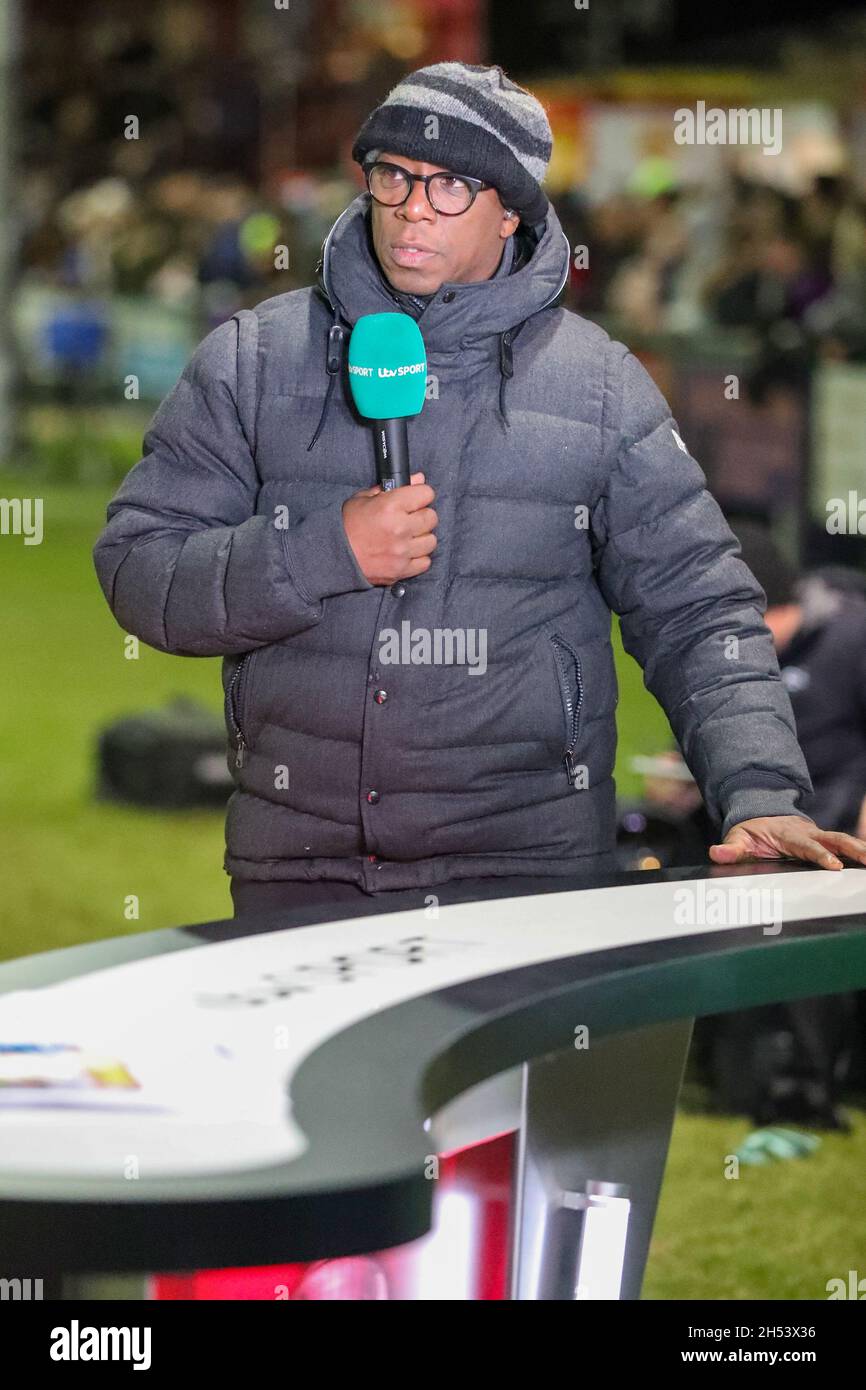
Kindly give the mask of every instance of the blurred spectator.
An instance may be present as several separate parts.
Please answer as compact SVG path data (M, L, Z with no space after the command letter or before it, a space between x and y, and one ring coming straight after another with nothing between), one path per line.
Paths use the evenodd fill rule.
M838 587L838 581L818 573L801 580L772 541L768 532L754 523L733 523L745 560L764 589L768 602L765 620L774 637L781 673L792 703L800 741L813 783L813 795L802 799L799 808L825 827L857 835L866 829L866 600L855 579L845 591Z
M866 827L866 602L862 581L853 575L841 578L832 571L800 577L774 544L768 531L755 522L731 520L745 560L765 591L768 603L765 619L774 637L782 676L794 709L798 738L805 755L814 789L812 796L801 800L800 808L826 827L860 835ZM801 999L786 1005L744 1011L702 1024L702 1043L715 1049L718 1088L732 1096L742 1087L743 1102L759 1125L785 1119L846 1131L851 1127L837 1103L856 1045L857 995L848 994ZM782 1047L770 1065L761 1057L773 1038Z
M766 526L754 520L730 518L744 558L767 595L766 622L774 636L782 677L792 701L798 733L813 783L813 796L801 799L801 809L827 827L859 835L866 829L866 580L855 571L832 567L800 577L775 545ZM838 1103L858 1048L858 995L849 993L811 998L699 1019L695 1031L695 1055L721 1110L747 1113L758 1126L787 1120L847 1132L851 1124ZM707 845L714 836L703 807L695 809L688 782L675 782L677 752L670 752L671 774L665 779L663 766L646 783L647 814L670 808L675 790L678 838L665 863L693 863L695 830Z

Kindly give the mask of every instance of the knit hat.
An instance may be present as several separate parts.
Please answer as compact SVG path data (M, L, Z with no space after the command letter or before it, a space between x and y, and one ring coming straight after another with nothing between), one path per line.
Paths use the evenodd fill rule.
M445 62L419 69L401 80L362 125L351 154L359 164L383 150L481 179L494 185L505 207L516 211L528 225L544 221L549 202L540 185L546 172L552 149L552 132L543 106L533 95L509 79L499 66L488 67L454 62Z

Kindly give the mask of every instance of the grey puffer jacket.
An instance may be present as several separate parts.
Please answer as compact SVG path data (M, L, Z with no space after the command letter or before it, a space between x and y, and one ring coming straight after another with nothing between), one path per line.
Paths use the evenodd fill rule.
M93 553L99 580L119 625L162 652L222 656L229 757L237 785L228 805L225 870L243 879L344 879L371 891L432 886L449 878L512 873L568 874L586 867L613 847L616 678L610 638L611 609L620 614L624 641L664 709L721 832L750 815L791 813L810 783L763 613L764 598L654 383L626 347L556 303L568 274L569 248L553 208L532 254L515 257L512 273L479 283L443 285L418 317L428 354L428 400L409 428L412 463L435 489L438 545L428 572L388 588L369 584L356 562L342 525L341 503L376 480L371 430L353 411L345 368L347 329L363 314L395 310L395 299L372 254L365 193L340 216L326 241L319 287L285 293L237 314L206 337L150 424L141 459L118 490Z

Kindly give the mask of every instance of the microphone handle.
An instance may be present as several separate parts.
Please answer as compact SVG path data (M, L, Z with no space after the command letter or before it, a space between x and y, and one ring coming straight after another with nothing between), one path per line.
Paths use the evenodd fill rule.
M406 417L373 421L373 431L376 454L377 472L378 481L383 491L410 485L410 469L407 424Z

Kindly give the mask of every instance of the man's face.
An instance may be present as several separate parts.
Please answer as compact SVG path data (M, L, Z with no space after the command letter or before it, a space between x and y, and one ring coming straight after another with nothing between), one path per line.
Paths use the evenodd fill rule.
M438 213L429 203L424 185L416 183L405 203L396 207L384 206L372 200L372 232L375 251L383 272L391 284L400 291L422 294L435 293L444 282L468 283L488 279L498 267L505 241L519 226L519 215L507 216L495 189L481 190L467 212L454 216ZM380 161L396 164L413 174L426 175L441 171L455 173L460 170L446 170L444 166L420 162L397 154L383 151L377 156Z

